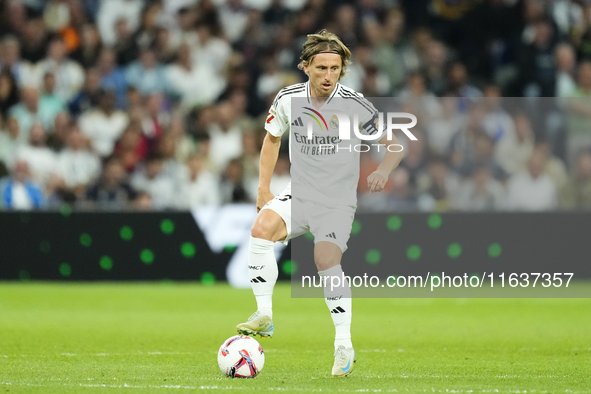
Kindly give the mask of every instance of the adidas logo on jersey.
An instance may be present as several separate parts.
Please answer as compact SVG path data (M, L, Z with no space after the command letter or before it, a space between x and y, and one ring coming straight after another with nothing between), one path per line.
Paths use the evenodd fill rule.
M304 126L301 117L299 117L290 124L293 126Z
M336 239L336 236L334 232L331 233L326 235L325 237L329 237L335 239Z
M249 281L252 283L266 283L266 279L265 281L261 276L257 276L256 278L253 278Z
M336 314L340 313L344 313L345 311L342 307L338 306L338 307L332 310L331 313L335 313Z

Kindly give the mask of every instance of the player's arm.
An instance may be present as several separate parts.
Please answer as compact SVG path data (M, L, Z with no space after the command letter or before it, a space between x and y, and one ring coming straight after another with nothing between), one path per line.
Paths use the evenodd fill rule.
M273 199L274 197L270 190L270 184L277 160L281 144L281 137L275 136L268 132L267 131L261 151L260 158L259 184L257 198L257 213L269 201Z
M281 100L283 89L277 95L270 109L265 122L265 129L267 133L264 139L260 155L259 182L257 197L257 212L261 210L264 205L275 197L270 190L271 179L275 168L278 157L281 144L281 137L289 128L289 118L286 113L285 106L286 102Z
M367 179L370 192L379 192L383 190L391 172L398 166L404 156L403 151L398 152L400 145L398 140L393 133L390 141L385 134L379 141L383 145L386 147L386 152L384 157L376 171L369 175ZM388 149L391 145L392 147Z

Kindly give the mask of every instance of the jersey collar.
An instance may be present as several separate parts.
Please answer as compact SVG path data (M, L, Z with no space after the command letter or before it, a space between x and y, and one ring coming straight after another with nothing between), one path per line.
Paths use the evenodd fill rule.
M324 102L323 106L329 103L332 99L337 93L341 86L339 82L337 82L333 91L326 101ZM308 103L311 104L310 85L309 80L305 83L306 87L306 92Z

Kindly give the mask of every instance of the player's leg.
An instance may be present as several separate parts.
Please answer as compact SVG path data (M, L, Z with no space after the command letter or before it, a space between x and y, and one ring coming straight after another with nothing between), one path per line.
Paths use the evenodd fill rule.
M331 314L333 322L335 326L335 349L342 345L348 348L352 348L350 328L351 324L352 310L351 290L348 283L343 283L343 279L344 275L341 264L342 252L339 246L330 242L318 242L315 246L314 253L315 261L320 277L326 277L326 284L324 288L324 292L325 300Z
M257 301L258 310L272 318L272 299L273 289L277 280L278 274L277 262L275 257L274 246L275 242L285 239L287 235L287 231L285 223L279 214L271 209L264 209L259 213L251 230L248 267L253 291Z
M332 242L320 241L315 244L314 255L316 264L319 274L322 279L326 278L326 284L324 288L324 294L326 303L331 314L332 319L335 326L335 361L332 370L332 375L337 376L347 376L352 372L355 359L355 353L352 346L350 326L351 328L352 310L351 289L347 282L343 280L344 274L341 265L342 251L340 246Z
M273 200L270 204L260 211L251 230L249 249L248 269L251 279L251 284L257 303L257 310L246 322L236 325L239 333L250 335L259 335L263 337L271 337L275 331L272 321L272 299L273 291L278 275L278 269L274 249L274 243L286 238L288 234L286 221L278 212L282 212L285 217L285 211L291 208L285 205L290 205L287 201Z
M347 243L351 232L355 209L348 207L341 207L337 208L320 204L315 207L311 207L313 222L311 228L315 241L314 257L317 268L322 280L326 280L324 288L324 296L335 327L335 359L332 371L333 376L347 376L352 372L355 355L351 339L352 302L350 285L345 278L341 264L342 255L347 249Z

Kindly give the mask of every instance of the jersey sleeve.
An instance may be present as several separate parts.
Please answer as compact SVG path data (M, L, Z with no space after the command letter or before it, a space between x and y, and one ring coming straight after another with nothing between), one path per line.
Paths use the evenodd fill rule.
M379 121L378 112L371 102L370 102L362 96L361 100L359 104L359 112L360 116L359 120L360 124L360 133L367 135L373 135L379 132Z
M283 135L289 128L289 117L286 113L286 108L285 101L278 98L279 94L278 95L273 103L270 108L265 121L265 130L272 134L274 136L279 137Z

